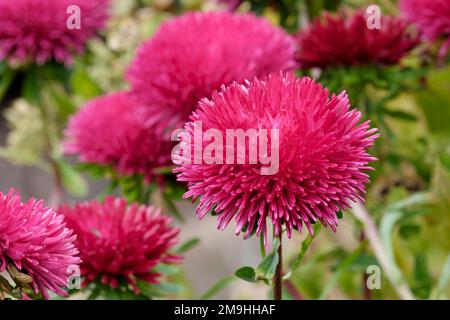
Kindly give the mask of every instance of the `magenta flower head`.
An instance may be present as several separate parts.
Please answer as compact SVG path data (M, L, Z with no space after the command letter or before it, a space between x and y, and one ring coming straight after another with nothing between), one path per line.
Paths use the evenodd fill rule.
M444 58L450 47L450 0L436 0L432 1L422 0L401 0L400 5L402 12L412 23L416 24L424 39L431 41L435 41L441 38L445 40L441 48L440 56Z
M142 174L149 179L153 177L155 168L171 164L170 154L171 146L168 142L164 141L144 125L140 104L136 101L125 90L100 97L92 100L76 114L70 118L66 132L65 151L69 154L78 154L81 161L95 164L112 166L122 175Z
M61 296L67 295L63 288L67 287L69 279L80 262L77 249L74 244L76 237L71 230L66 227L63 216L58 214L54 210L44 207L43 202L32 199L22 204L19 197L12 188L7 194L0 193L0 272L10 269L11 265L19 271L32 278L31 286L36 294L42 294L43 298L48 298L48 289Z
M169 132L174 129L182 128L201 98L210 96L214 90L225 84L267 74L273 71L288 70L295 68L294 54L296 49L295 41L281 29L270 24L266 19L257 17L251 14L235 14L227 12L188 13L164 23L154 37L142 45L128 71L127 78L132 86L132 91L147 105L147 124L156 126L163 131Z
M358 11L353 13L341 12L335 15L326 12L314 20L310 26L298 33L296 37L299 45L299 50L297 54L297 59L303 69L316 67L324 69L329 67L362 65L369 64L377 64L388 65L395 64L417 45L418 40L407 33L407 23L399 18L388 16L381 16L379 28L369 28L364 12Z
M109 0L0 0L0 60L5 59L12 61L25 62L29 61L42 64L52 59L62 63L71 63L73 53L81 53L87 40L95 35L96 31L103 26L106 19L108 4Z
M60 211L66 216L67 223L74 230L78 237L76 243L82 257L81 272L85 279L85 283L89 283L95 280L100 280L104 285L109 285L113 288L117 288L123 279L132 286L138 294L137 280L153 283L158 283L159 274L153 268L162 263L174 263L179 262L180 258L167 252L177 242L179 230L170 226L171 219L161 214L160 210L153 207L140 206L136 204L127 205L127 200L110 196L105 199L104 203L94 201L78 204L74 207L63 206Z
M175 169L179 180L187 182L188 190L183 196L194 199L200 198L197 214L200 219L210 212L218 216L218 228L222 230L234 219L237 224L235 229L236 235L244 231L244 239L255 233L266 237L267 219L274 227L274 231L277 236L284 225L289 238L294 230L301 232L303 224L312 233L312 223L319 222L335 230L338 223L337 211L350 207L350 202L361 198L370 177L363 171L373 169L367 164L374 159L365 151L374 143L376 129L369 129L369 121L359 124L361 113L355 109L350 110L349 101L345 92L330 96L329 91L308 77L298 79L292 74L275 73L266 77L242 84L234 83L212 94L212 99L202 99L181 136L180 151L175 159L180 166ZM203 150L203 159L197 158L199 147ZM200 135L203 140L199 143Z

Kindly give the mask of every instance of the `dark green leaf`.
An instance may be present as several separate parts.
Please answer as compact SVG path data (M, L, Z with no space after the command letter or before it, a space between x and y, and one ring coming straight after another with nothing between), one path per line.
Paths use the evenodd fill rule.
M257 279L264 280L271 280L273 277L275 273L279 260L278 250L280 243L278 239L277 238L274 242L272 252L266 256L258 266L256 269L256 275Z
M248 266L244 266L236 271L235 274L237 277L245 281L250 282L256 282L257 280L256 272L253 268Z

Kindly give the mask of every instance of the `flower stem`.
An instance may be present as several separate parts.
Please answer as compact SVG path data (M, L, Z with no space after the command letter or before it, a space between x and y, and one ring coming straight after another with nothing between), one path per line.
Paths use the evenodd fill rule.
M274 300L282 300L282 276L283 278L282 271L282 232L280 232L278 236L279 241L278 254L279 258L274 278L274 287L273 296Z

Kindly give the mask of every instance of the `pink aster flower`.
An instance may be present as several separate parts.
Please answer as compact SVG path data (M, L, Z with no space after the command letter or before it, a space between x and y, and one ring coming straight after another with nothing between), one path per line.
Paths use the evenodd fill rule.
M86 283L97 279L115 289L119 284L120 280L125 280L132 285L137 293L136 280L141 280L152 283L158 283L159 274L152 269L162 263L174 263L179 262L180 258L169 253L168 250L177 243L179 230L170 226L171 219L161 214L160 210L153 207L140 206L136 204L127 205L127 200L110 196L105 199L104 203L94 201L78 204L73 208L66 206L61 208L61 212L65 215L68 225L78 234L76 243L82 257L81 272L86 278Z
M326 12L315 20L310 26L298 33L296 37L299 45L299 50L297 54L297 59L302 68L318 67L323 69L328 67L361 65L374 63L386 65L395 64L418 44L418 40L407 33L407 23L397 17L381 16L381 29L368 29L366 18L362 11L357 11L349 15L345 12L340 12L336 16Z
M102 27L106 19L108 0L0 0L0 59L23 62L30 60L37 63L42 64L52 59L65 63L71 63L73 53L81 53L87 40L95 35L96 30ZM73 12L67 9L72 5L80 7L80 29L68 29L67 22Z
M441 38L445 39L445 41L441 48L440 56L444 57L450 48L450 0L436 0L432 1L422 0L401 0L400 6L403 13L410 21L416 24L424 39L431 41L435 41Z
M257 17L251 14L235 14L227 12L212 12L200 13L188 13L164 23L154 37L142 45L129 69L127 77L132 86L132 91L147 105L147 125L155 125L161 130L171 131L176 128L182 128L200 98L209 97L213 90L218 89L220 85L264 75L274 71L294 69L295 41L281 29L270 24L266 19Z
M170 165L170 152L172 145L166 141L162 141L153 131L145 127L140 106L127 92L121 91L97 98L92 100L76 114L70 118L66 133L65 149L68 154L78 154L81 161L105 165L110 165L117 169L121 175L130 175L136 173L144 174L148 179L153 177L155 168Z
M12 263L20 271L30 276L33 280L31 284L36 294L41 293L44 298L48 298L48 289L60 295L67 296L66 292L62 288L66 287L70 276L70 268L79 264L78 250L73 246L76 236L66 227L63 216L58 214L52 209L44 207L43 202L32 199L22 204L19 197L12 188L7 195L0 192L0 272L5 271L8 263Z
M212 99L202 99L192 117L192 121L186 124L186 133L181 137L185 145L177 160L183 160L177 170L178 180L188 182L188 191L183 196L194 199L200 198L197 214L200 219L213 210L218 216L218 228L223 230L233 218L236 222L236 235L243 231L245 239L255 232L266 237L267 219L272 223L277 236L284 225L289 238L294 229L301 232L303 224L312 233L312 223L317 221L335 230L338 223L337 212L350 206L350 202L361 198L370 177L363 171L372 169L367 163L375 159L365 151L374 143L376 129L369 129L369 121L359 124L361 113L354 109L350 110L349 101L345 92L330 96L329 91L308 77L298 78L291 74L276 73L266 77L241 84L234 83L212 94ZM255 164L249 164L249 141L245 146L245 156L247 160L244 164L231 163L219 164L194 163L185 156L184 151L195 139L195 124L201 120L203 133L212 128L220 131L225 138L227 130L278 129L278 154L279 164L278 171L271 175L262 175L260 170L263 162L259 161ZM223 149L234 148L234 144L225 141ZM204 137L203 147L210 145L211 141ZM269 145L276 142L270 136Z

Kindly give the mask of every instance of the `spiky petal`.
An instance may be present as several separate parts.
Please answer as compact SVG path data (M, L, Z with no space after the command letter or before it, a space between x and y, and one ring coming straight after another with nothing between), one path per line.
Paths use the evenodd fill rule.
M68 280L71 275L71 268L78 265L80 261L77 250L74 245L76 237L71 230L67 228L62 215L58 214L52 209L44 207L43 200L31 199L22 204L19 197L12 188L7 194L0 193L0 272L5 271L8 262L14 264L17 269L33 278L32 286L36 294L41 293L43 297L48 298L47 289L64 296L68 294L63 290L68 284Z
M141 46L128 71L127 78L132 86L132 92L147 105L147 124L158 128L160 132L170 132L174 129L182 128L200 99L204 97L209 97L213 90L218 89L220 85L264 75L274 71L293 69L296 65L294 60L295 48L295 41L281 29L270 24L266 19L257 17L251 14L235 14L227 12L188 13L164 23L153 37Z
M138 291L136 284L137 279L153 283L158 283L159 274L152 269L159 264L179 262L180 258L169 253L168 250L177 243L179 230L170 226L171 219L161 214L160 210L153 207L142 206L135 204L128 205L126 200L109 196L102 204L95 200L78 204L73 207L65 206L60 209L65 216L68 224L74 230L78 237L76 243L83 261L81 265L81 271L88 282L98 279L114 288L118 286L121 280L126 280Z
M435 41L441 38L445 40L441 48L440 56L444 57L447 53L450 47L450 0L436 0L432 1L424 0L401 0L400 7L404 16L406 16L408 20L417 25L418 29L422 34L423 38L429 41Z
M23 62L30 61L42 64L52 59L66 64L71 62L74 53L81 53L87 40L93 36L99 28L103 27L107 14L109 0L0 0L0 60L5 59L12 62ZM77 5L80 10L80 28L71 29L72 25L71 15L74 13L68 7ZM71 27L68 29L68 20Z
M279 168L277 173L272 175L260 175L261 161L256 164L226 164L197 164L184 158L184 153L178 158L184 160L176 170L179 180L189 183L185 198L200 199L197 214L200 219L213 210L218 216L218 228L223 230L233 218L236 222L236 235L244 231L244 237L248 237L254 232L266 236L267 220L273 225L277 235L284 225L289 238L294 229L301 231L304 224L312 234L312 224L317 221L335 230L338 223L337 212L350 206L350 202L361 198L370 179L364 171L372 169L367 164L374 159L366 150L374 143L376 129L369 129L369 120L358 125L362 114L354 109L350 110L349 101L346 94L332 95L318 83L307 77L298 79L294 75L278 73L242 84L234 83L213 94L211 99L203 99L192 117L192 122L186 124L186 132L182 139L189 147L194 141L195 122L201 121L203 133L212 128L220 131L225 138L227 129L256 129L279 129ZM223 140L223 150L234 147ZM203 146L209 145L211 141L204 137ZM249 142L245 148L246 160L249 153Z
M407 23L399 18L388 16L381 16L380 29L370 29L363 11L357 11L353 13L341 12L335 15L325 12L308 27L297 34L296 38L299 45L299 50L297 54L297 59L303 69L315 67L324 69L329 67L362 65L367 64L377 64L388 65L396 63L418 44L418 40L407 33Z
M150 180L154 175L154 169L161 166L171 165L170 157L171 145L165 141L151 130L144 126L144 118L141 112L140 104L136 101L125 90L96 98L90 101L76 114L70 118L66 133L65 149L68 154L77 154L82 162L94 163L102 165L110 165L117 169L121 175L130 175L136 173L145 175Z

